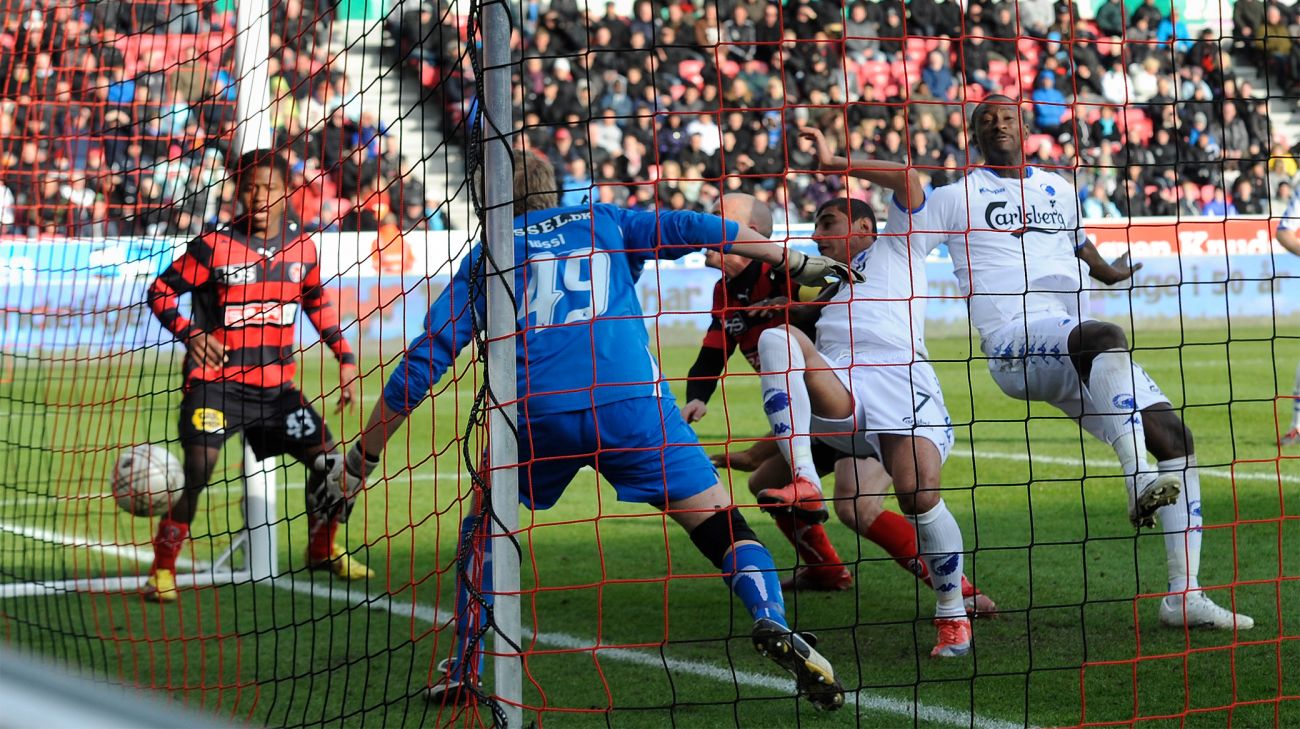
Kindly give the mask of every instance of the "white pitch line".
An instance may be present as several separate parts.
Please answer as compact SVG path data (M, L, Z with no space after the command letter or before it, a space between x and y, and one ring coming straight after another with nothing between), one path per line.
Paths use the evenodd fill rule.
M1084 461L1076 458L1042 455L1031 456L1019 453L1001 452L979 452L973 455L969 449L956 448L949 452L951 456L966 458L984 459L1034 463L1038 462L1056 465L1065 465L1078 467L1085 466ZM1199 467L1200 475L1227 480L1245 480L1264 481L1274 483L1300 483L1300 477L1278 474L1269 474L1249 472L1239 472L1234 474L1231 470L1211 467ZM1263 466L1262 462L1248 465Z
M771 690L793 695L795 686L792 679L740 670L717 664L666 657L647 649L603 648L592 641L563 633L535 633L534 638L537 643L556 648L594 653L596 658L654 668L665 668L669 671L717 681L723 683ZM449 622L445 612L394 599L387 594L375 595L345 588L336 589L332 583L304 582L284 577L260 583L310 596L387 612L394 615L415 617L433 625ZM949 726L985 729L1017 729L1023 725L947 708L859 692L846 692L846 704L902 717L911 717ZM139 559L131 554L140 550L90 541L82 538L22 527L11 528L0 521L0 529L50 543L80 546ZM26 584L0 585L9 589L13 597L33 596L33 591ZM35 594L53 594L67 591L52 586Z
M91 540L83 537L65 535L54 531L5 522L0 522L0 531L52 545L93 549L109 555L141 563L151 563L154 558L153 549L145 549L131 545L127 546ZM189 569L203 569L211 566L206 561L195 562L183 557L177 557L177 565Z
M598 646L591 640L563 633L542 632L534 635L535 641L544 646L566 650L590 652L599 660L607 660L667 670L671 673L684 674L728 684L771 690L793 695L795 686L792 680L786 677L739 670L724 665L666 657L649 649L630 649ZM984 717L967 712L858 691L846 693L846 704L877 712L912 718L954 727L977 727L981 729L1020 729L1023 724ZM276 587L315 597L379 610L403 617L413 617L434 625L449 623L452 617L443 611L393 599L387 595L374 595L345 588L335 588L332 583L302 582L295 580L278 580L271 583Z

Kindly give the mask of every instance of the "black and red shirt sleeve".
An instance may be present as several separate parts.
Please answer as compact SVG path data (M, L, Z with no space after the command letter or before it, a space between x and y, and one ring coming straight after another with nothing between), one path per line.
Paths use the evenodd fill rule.
M147 292L147 303L162 325L176 337L182 341L201 331L191 320L183 316L179 309L179 295L193 292L212 281L212 246L202 237L191 240L187 245L186 251L155 279Z
M321 281L319 265L312 265L304 278L302 284L302 301L305 313L319 333L322 340L331 350L342 365L355 365L358 361L342 331L339 311L334 303L333 298Z
M702 342L700 350L696 360L689 371L686 389L686 402L697 400L707 403L716 390L718 382L724 371L726 363L736 348L738 342L727 335L724 323L727 306L727 299L724 280L719 280L715 287L711 322Z

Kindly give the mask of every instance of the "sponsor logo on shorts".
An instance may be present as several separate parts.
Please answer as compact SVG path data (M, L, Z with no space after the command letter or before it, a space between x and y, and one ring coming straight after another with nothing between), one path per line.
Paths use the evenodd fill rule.
M210 408L199 408L194 411L191 420L194 428L200 432L218 434L224 432L226 421L224 413L222 411Z
M299 305L293 302L262 301L228 305L224 311L224 324L226 328L233 328L251 326L292 326L297 316Z

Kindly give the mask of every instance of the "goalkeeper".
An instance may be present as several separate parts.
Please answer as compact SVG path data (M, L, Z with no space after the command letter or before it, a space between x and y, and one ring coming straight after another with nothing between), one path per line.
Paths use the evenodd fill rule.
M287 162L267 149L241 155L235 167L237 194L244 213L227 226L189 241L185 253L151 284L146 301L163 326L185 344L184 385L179 431L184 451L184 491L160 522L153 542L155 557L144 593L151 600L170 603L178 598L174 573L176 560L188 536L199 496L208 483L225 440L243 430L258 458L288 453L308 465L309 569L325 569L344 579L365 579L374 573L334 542L338 527L347 512L322 513L316 508L328 471L327 458L336 446L322 418L293 384L296 315L300 306L340 362L340 409L355 404L356 359L340 329L338 313L321 281L316 247L288 214L286 191L289 174ZM178 296L192 294L194 320L183 317L178 307Z
M654 358L634 284L645 264L656 259L673 259L710 245L777 265L799 282L821 283L829 276L851 276L848 268L823 257L808 257L716 217L688 212L635 212L603 204L557 208L557 184L550 164L524 152L514 159L516 291L523 295L518 311L519 461L522 465L520 500L532 510L553 506L581 467L592 466L613 485L620 500L653 505L680 524L754 618L752 637L755 647L796 677L799 690L818 708L832 710L844 705L844 693L830 663L802 636L790 630L773 560L732 502L691 429L685 424ZM425 333L414 340L389 380L362 436L330 476L342 498L352 499L377 464L386 443L473 338L475 322L485 316L484 277L479 268L480 247L476 245L429 311ZM463 610L457 618L457 653L429 698L447 702L467 699L470 693L462 689L476 674L478 652L468 634L471 622ZM470 540L475 517L462 526L462 538Z

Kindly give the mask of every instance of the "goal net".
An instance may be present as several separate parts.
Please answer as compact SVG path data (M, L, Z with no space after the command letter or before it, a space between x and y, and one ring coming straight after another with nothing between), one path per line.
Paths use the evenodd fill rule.
M1151 722L1282 727L1300 722L1297 526L1300 472L1287 436L1300 425L1300 269L1298 172L1300 31L1294 9L1249 2L783 2L525 1L11 2L0 34L0 630L7 648L77 666L102 683L159 691L190 708L257 725L856 726L1109 726ZM814 421L770 397L773 387L825 416L825 397L883 362L869 343L839 366L823 336L835 308L782 272L711 253L629 255L637 310L614 318L645 324L654 373L633 384L670 390L677 405L592 425L594 446L572 450L526 418L555 373L529 369L527 348L568 325L593 332L609 305L610 257L598 250L510 259L516 240L565 247L572 242L504 223L532 203L590 214L599 206L657 215L656 241L670 242L673 211L716 212L800 253L838 256L869 273L904 239L901 267L843 292L848 311L903 312L901 323L850 314L847 327L876 343L899 327L937 385L852 389L841 437L810 439L827 506L824 524L771 504ZM632 500L618 468L636 453L668 495L707 469L673 470L686 438L676 420L688 420L732 502L773 558L788 624L833 665L845 706L819 717L785 670L754 650L754 620L737 579L722 582L700 531L689 535L649 497ZM1053 404L1034 377L1060 377L1058 404L1105 392L1091 349L1121 349L1143 368L1127 394L1142 415L1152 466L1176 474L1184 516L1134 529L1118 452ZM1103 280L1081 275L1069 324L1104 339L991 342L975 302L990 281L1022 312L1040 299L1030 280L1048 261L1087 262L1092 248ZM326 471L314 455L357 443L375 407L412 406L334 537L312 500ZM969 653L934 659L936 605L958 588L971 612ZM806 332L823 364L762 356L761 334L783 324ZM590 336L568 354L605 386L592 361L645 361L638 344ZM177 471L135 469L113 479L125 451L148 443L167 450ZM899 164L922 197L910 214L888 179L861 173L876 160ZM977 109L1014 109L1019 145L981 134ZM936 492L960 533L960 547L937 549L929 510ZM942 475L897 499L929 449L942 445ZM114 496L161 485L163 507L136 517ZM519 191L522 159L554 169L555 189ZM453 355L424 395L408 373L450 347ZM178 339L220 330L226 356L195 373L206 344ZM556 472L572 481L550 509L515 508L516 494L535 506ZM902 431L867 424L900 396L908 403ZM243 155L266 147L281 161L235 171ZM286 216L268 236L249 213L283 208ZM187 523L178 499L207 479ZM928 559L937 550L960 555L960 572ZM1009 164L989 155L991 145L1024 150ZM641 425L659 445L618 441ZM467 327L437 318L439 300ZM601 386L566 394L596 403Z

